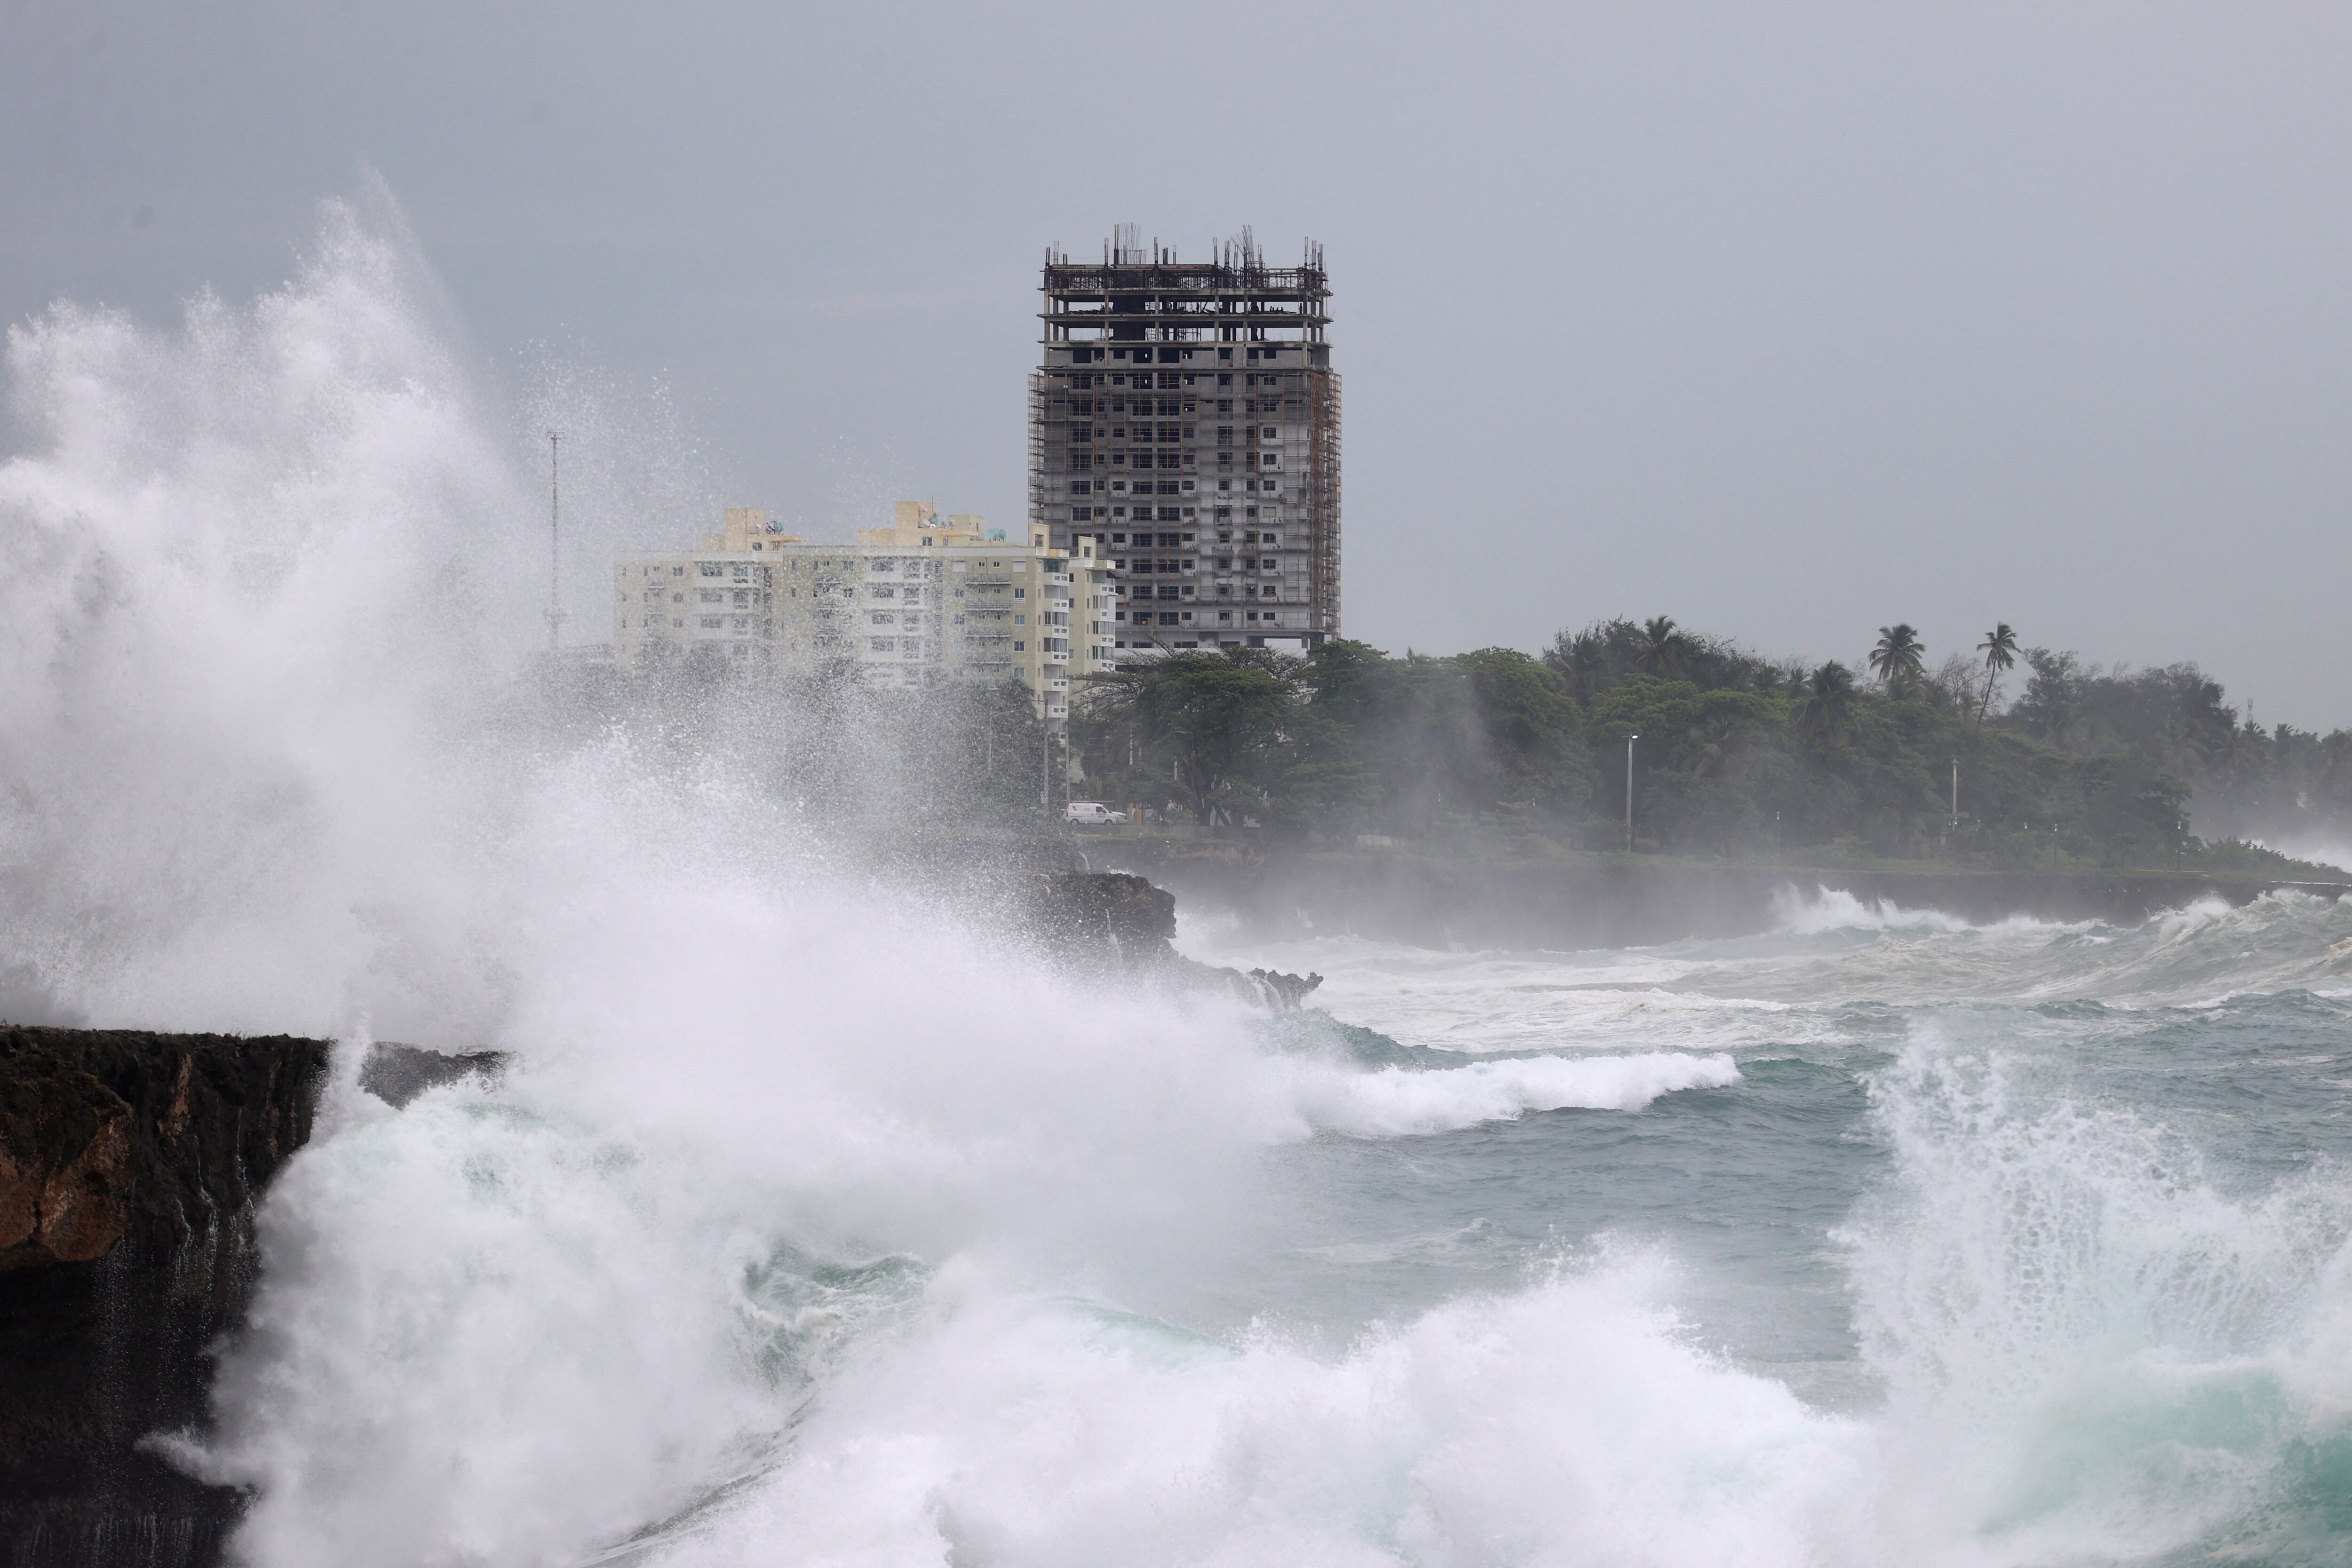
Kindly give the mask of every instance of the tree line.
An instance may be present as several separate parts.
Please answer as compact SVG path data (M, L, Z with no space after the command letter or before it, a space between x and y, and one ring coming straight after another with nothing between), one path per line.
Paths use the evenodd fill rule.
M2194 664L2113 670L2021 640L2006 622L1935 664L1911 625L1885 626L1861 665L1771 659L1662 618L1605 621L1559 635L1538 657L1502 647L1450 656L1390 655L1360 642L1330 641L1301 657L1247 648L1169 655L1104 678L1075 702L1070 741L1090 793L1213 828L1249 825L1309 843L1347 844L1367 836L1431 841L1493 835L1589 851L1622 848L1629 737L1638 847L1681 855L1802 857L1832 863L1927 857L1987 866L2291 870L2300 864L2244 841L2352 836L2352 734L2256 727Z

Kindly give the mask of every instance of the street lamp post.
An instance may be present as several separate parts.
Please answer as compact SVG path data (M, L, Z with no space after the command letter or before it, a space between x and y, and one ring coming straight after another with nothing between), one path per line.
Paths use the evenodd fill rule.
M547 614L551 655L561 653L561 628L562 618L560 592L560 448L562 433L551 429L547 433L551 449L551 528L550 598Z
M1631 855L1634 849L1633 822L1633 786L1634 744L1640 737L1636 734L1629 734L1627 747L1624 833L1626 852Z

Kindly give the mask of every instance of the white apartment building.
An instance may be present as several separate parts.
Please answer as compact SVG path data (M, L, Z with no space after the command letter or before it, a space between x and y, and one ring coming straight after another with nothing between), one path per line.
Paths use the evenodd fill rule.
M615 563L614 657L622 667L708 645L730 660L790 670L848 664L872 685L892 688L1013 678L1030 690L1047 721L1066 720L1071 692L1088 676L1112 667L1117 570L1085 539L1072 550L1052 549L1042 528L1015 543L975 516L942 516L923 503L900 502L890 527L861 531L856 545L817 544L786 535L760 510L729 509L720 534L705 536L698 551L624 555Z

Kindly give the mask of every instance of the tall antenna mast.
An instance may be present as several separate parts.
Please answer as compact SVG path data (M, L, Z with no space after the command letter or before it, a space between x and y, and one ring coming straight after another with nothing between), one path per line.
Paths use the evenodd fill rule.
M560 446L562 433L551 429L548 433L551 449L551 523L550 597L547 613L551 654L560 653L560 630L562 618L560 598Z

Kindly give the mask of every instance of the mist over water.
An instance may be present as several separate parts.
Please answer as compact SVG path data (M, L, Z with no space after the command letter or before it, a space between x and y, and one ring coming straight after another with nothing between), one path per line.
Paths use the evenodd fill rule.
M1188 951L1328 975L1318 1011L1290 1020L1072 983L1028 958L1018 929L937 894L956 869L885 866L806 784L811 749L856 747L860 727L746 718L706 746L567 716L537 670L544 539L529 426L468 361L396 219L336 208L287 287L248 306L201 298L168 330L66 306L11 335L9 382L22 447L0 473L0 1012L101 1024L329 1033L347 1042L318 1139L286 1169L260 1216L267 1270L249 1333L222 1358L216 1431L175 1441L180 1463L255 1491L236 1548L253 1564L1927 1563L2341 1563L2352 1521L2352 1200L2341 1115L2352 1074L2352 909L2290 895L2118 927L1967 923L1792 889L1769 936L1611 953L1431 953L1346 936L1254 946L1204 909L1185 912ZM396 1112L357 1089L355 1047L375 1037L513 1052L503 1082L445 1086ZM858 758L888 796L890 758Z

